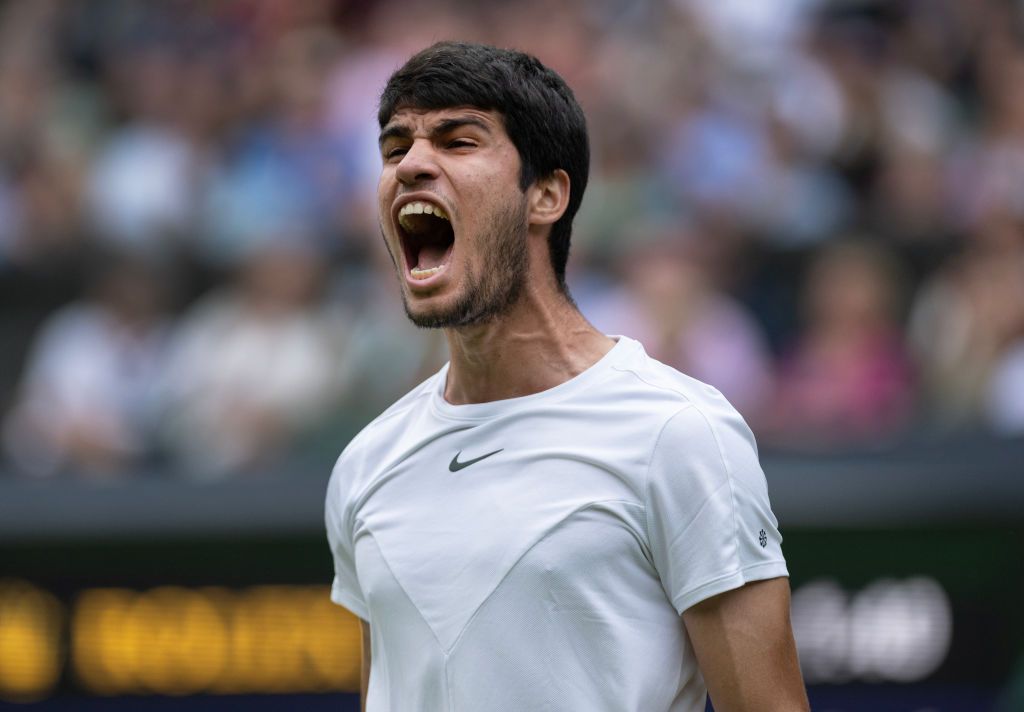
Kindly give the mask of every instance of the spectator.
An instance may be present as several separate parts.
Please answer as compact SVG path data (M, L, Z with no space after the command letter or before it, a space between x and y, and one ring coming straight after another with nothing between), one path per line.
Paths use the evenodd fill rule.
M1022 335L1001 354L993 368L993 372L986 389L986 419L996 433L1017 436L1024 435L1024 335Z
M948 261L941 270L926 283L916 298L911 315L910 330L911 341L921 371L926 420L942 427L976 427L987 420L1003 431L1015 431L1016 411L1013 399L1021 394L1017 382L1018 345L1024 326L1024 235L1017 223L1004 217L990 217L975 233L969 248L962 254Z
M895 267L884 252L866 242L847 242L827 247L812 263L804 295L803 310L807 322L794 347L781 364L777 395L773 403L771 434L780 441L824 445L890 436L906 425L912 413L913 389L910 366L896 313L898 282Z
M14 406L22 423L29 373L15 373L39 320L80 292L80 258L97 242L191 265L188 281L237 295L239 287L223 281L270 234L307 234L320 259L344 260L344 271L316 278L368 286L332 294L348 332L345 362L361 374L335 402L356 405L385 396L390 379L414 378L436 362L431 345L417 344L379 369L359 370L382 350L393 356L411 332L376 316L381 295L367 256L377 233L372 180L379 168L373 100L390 71L430 36L455 36L532 50L569 78L593 123L591 184L576 223L571 271L578 300L592 313L633 315L665 358L720 385L749 415L760 408L765 357L746 316L715 281L698 289L686 275L692 255L650 257L641 225L683 212L715 227L715 249L731 254L728 291L748 296L775 347L789 340L794 281L809 250L824 251L845 230L867 230L879 237L876 253L900 251L909 266L899 287L916 293L912 338L921 373L921 416L954 428L1006 421L1019 337L1009 326L1009 300L994 293L1009 260L976 245L980 235L1012 235L1024 220L1024 52L1018 33L1022 8L1012 2L844 3L792 0L767 6L748 0L653 0L637 3L484 3L310 0L299 3L239 0L217 3L10 0L0 4L0 321L7 349L0 375L0 407ZM845 424L854 396L822 376L814 387L796 373L813 361L827 374L839 366L821 364L822 341L841 340L809 322L806 338L784 361L789 417L811 424L786 436L821 438L809 413L827 411ZM712 342L732 342L732 357L753 364L728 370L666 336L663 322ZM657 290L694 300L691 289L719 304L670 315L652 294ZM889 315L886 326L899 353L898 322ZM347 432L361 420L355 407L345 410ZM877 372L862 389L881 399ZM875 407L902 422L904 406ZM891 383L906 382L893 355ZM625 315L609 328L634 331ZM281 449L298 433L281 428ZM323 317L324 303L303 306Z
M172 457L183 464L187 472L196 477L215 477L269 464L287 451L295 438L329 410L346 384L344 314L328 309L322 297L324 271L318 256L297 239L280 238L253 250L239 268L234 282L199 301L184 317L177 331L168 377L164 432Z
M91 219L105 239L128 248L155 252L168 251L171 245L189 233L195 221L196 188L203 173L204 160L200 148L178 127L179 95L188 81L184 61L172 48L156 47L128 51L116 55L110 71L119 82L120 97L131 119L110 133L95 157L90 175L88 200Z
M709 245L715 239L677 227L660 227L648 225L646 244L637 244L639 238L631 242L629 250L620 255L619 263L622 270L622 287L614 291L588 315L595 326L609 334L626 334L641 341L650 355L688 375L718 388L748 420L757 423L771 389L771 361L765 340L753 318L742 305L719 289L714 281L715 267L710 257Z
M347 321L343 370L347 373L346 386L316 429L303 439L301 449L307 459L318 458L327 465L337 458L339 444L343 444L410 389L437 371L447 359L447 344L441 331L417 329L405 316L392 270L393 266L383 250L378 250L369 267L364 265L343 270L337 282L329 309L350 315Z
M168 332L165 311L167 293L161 271L132 255L119 255L104 259L87 298L62 308L46 322L32 352L16 404L4 426L3 437L6 452L23 471L42 476L68 471L99 475L117 474L144 463L155 454L155 427L160 404L159 382L167 362Z
M231 264L271 232L288 233L301 232L317 240L320 251L328 253L339 248L340 238L345 236L352 192L350 181L354 160L345 139L331 131L327 121L324 92L326 82L338 52L337 38L331 32L322 29L298 31L282 36L273 47L266 64L269 106L265 115L245 123L234 134L230 150L225 152L222 163L213 171L203 208L207 232L196 247L201 256L216 263Z

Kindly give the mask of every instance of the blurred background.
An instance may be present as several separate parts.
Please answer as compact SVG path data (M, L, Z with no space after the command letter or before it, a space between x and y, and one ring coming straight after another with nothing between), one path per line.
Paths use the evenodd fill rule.
M574 232L569 283L582 312L601 330L638 337L652 355L721 389L756 430L792 573L794 626L815 710L1024 711L1024 3L1013 0L300 0L2 0L0 18L0 708L70 710L357 709L358 637L353 619L326 599L332 572L322 526L323 491L335 456L362 426L446 360L443 338L407 325L376 224L376 99L389 74L413 52L438 39L473 39L530 51L565 76L587 113L593 152L592 177Z

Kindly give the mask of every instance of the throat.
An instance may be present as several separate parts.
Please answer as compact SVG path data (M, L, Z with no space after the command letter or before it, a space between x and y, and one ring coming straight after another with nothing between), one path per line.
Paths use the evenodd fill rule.
M578 376L602 359L617 342L594 329L573 307L567 319L555 319L555 331L546 333L532 329L523 331L507 320L474 329L450 330L448 336L451 358L444 394L445 400L454 405L480 403L532 395L560 385Z
M419 270L429 270L440 266L446 263L450 254L452 246L451 244L445 245L438 244L434 245L425 245L421 247L417 256L417 264L414 266Z

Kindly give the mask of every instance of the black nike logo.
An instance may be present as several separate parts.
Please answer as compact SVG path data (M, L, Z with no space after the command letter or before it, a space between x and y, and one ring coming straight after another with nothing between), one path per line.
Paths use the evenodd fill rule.
M449 470L453 473L470 466L498 453L503 451L503 448L464 462L459 462L458 459L461 454L460 450L453 458L449 465Z

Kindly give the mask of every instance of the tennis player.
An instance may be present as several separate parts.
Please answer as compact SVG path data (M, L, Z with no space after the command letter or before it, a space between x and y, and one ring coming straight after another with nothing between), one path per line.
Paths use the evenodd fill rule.
M584 115L563 79L530 55L478 45L441 42L417 54L390 78L379 105L381 172L378 191L381 231L396 271L408 317L419 326L446 330L451 362L383 413L350 443L337 463L328 488L325 523L336 569L331 598L363 620L364 709L377 712L704 712L708 691L718 712L808 710L791 630L787 570L752 434L719 392L648 357L638 342L597 332L577 310L564 283L571 225L587 183L589 151Z

